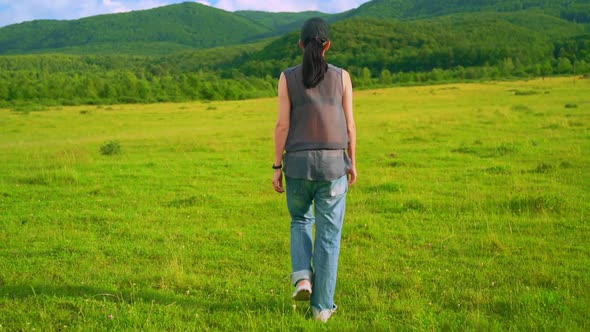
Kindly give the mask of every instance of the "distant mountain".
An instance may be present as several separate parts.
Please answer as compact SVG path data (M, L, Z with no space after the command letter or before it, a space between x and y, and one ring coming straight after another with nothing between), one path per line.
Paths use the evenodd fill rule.
M332 34L334 41L328 58L331 63L348 68L369 68L374 75L385 69L395 72L404 71L427 71L437 68L451 68L455 66L497 66L507 59L513 59L524 65L540 63L554 57L555 45L558 41L588 34L584 26L541 13L522 12L509 13L484 12L478 13L462 13L405 22L397 20L359 17L332 24ZM233 65L241 67L241 71L249 75L261 75L264 70L280 71L281 69L300 62L301 52L295 46L298 39L298 32L293 32L274 41L258 52L251 54L247 60Z
M301 27L304 21L312 17L321 17L328 20L335 15L333 15L315 11L309 11L296 13L280 12L279 13L258 11L236 11L235 14L245 17L259 24L272 31L274 35L287 33L296 30Z
M483 12L505 13L522 11L530 14L526 20L535 31L555 31L546 28L546 14L554 17L550 27L560 30L562 25L568 21L583 23L590 31L590 0L373 0L357 8L338 14L328 14L314 11L297 13L272 13L256 11L245 11L229 12L192 2L166 6L153 9L126 13L103 15L68 21L40 20L0 28L0 54L66 53L77 54L106 54L165 55L185 51L257 42L272 37L279 37L299 29L304 20L313 16L320 16L333 23L362 18L378 18L406 22L412 22L419 19L442 17L446 15L466 13L470 15ZM537 20L536 14L545 14L544 19Z
M308 15L323 15L317 12L295 13L227 12L191 3L139 12L100 16L74 21L34 21L0 29L0 47L11 47L3 52L35 53L35 55L0 55L0 107L38 104L95 104L255 98L276 95L276 81L281 71L301 62L301 50L297 47L299 26ZM514 10L499 10L498 3L508 4L508 1L433 1L375 0L353 10L324 17L332 23L332 45L327 61L350 71L356 88L419 83L578 74L590 76L590 28L587 3L571 3L566 6L539 6L540 2L513 0Z
M554 16L559 16L564 12L577 7L580 10L587 10L586 6L590 4L590 0L373 0L362 5L351 13L350 16L357 16L384 18L394 18L404 20L408 20L440 16L457 13L478 12L486 11L503 12L512 12L526 10L538 10Z
M58 52L62 49L85 46L92 54L92 49L106 47L116 52L118 48L128 49L128 45L136 44L139 49L152 42L165 48L169 47L174 51L185 49L205 48L244 43L252 40L261 35L268 35L273 30L242 16L193 2L186 2L181 4L171 5L153 9L133 12L96 16L70 21L58 21L40 20L7 26L0 29L0 53L34 53L40 51Z

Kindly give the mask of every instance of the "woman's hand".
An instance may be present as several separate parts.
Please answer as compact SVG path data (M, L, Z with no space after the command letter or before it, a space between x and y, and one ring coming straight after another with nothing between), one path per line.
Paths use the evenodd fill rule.
M349 170L347 171L348 181L349 185L353 185L356 181L357 177L357 173L356 166L351 166Z
M278 169L274 171L273 181L273 185L276 192L281 193L282 193L285 191L283 187L283 174L281 169Z

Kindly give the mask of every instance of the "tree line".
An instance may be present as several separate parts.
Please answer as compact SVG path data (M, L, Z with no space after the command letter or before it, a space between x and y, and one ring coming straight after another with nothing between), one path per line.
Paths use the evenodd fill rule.
M554 75L583 74L590 72L590 33L584 31L583 26L540 14L491 14L469 15L460 14L447 17L411 22L371 19L356 19L333 25L333 47L327 56L329 62L349 70L356 88L384 87L399 84L418 84L472 80L502 79L513 77L538 77ZM167 56L96 55L63 55L55 54L0 56L0 107L11 107L22 104L58 105L166 102L173 101L244 99L275 96L278 77L281 71L300 62L301 52L297 47L298 33L295 32L269 42L251 46L227 47L195 52L185 52Z

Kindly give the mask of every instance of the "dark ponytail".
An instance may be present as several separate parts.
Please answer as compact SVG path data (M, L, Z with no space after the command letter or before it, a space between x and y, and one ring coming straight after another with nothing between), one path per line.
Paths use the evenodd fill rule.
M302 67L303 83L306 88L312 88L317 86L323 79L328 69L328 65L325 60L323 54L326 46L330 39L330 29L328 23L321 18L315 17L305 21L302 27L300 39L304 48Z
M302 66L303 78L303 83L306 88L312 88L318 85L323 79L328 67L323 55L324 48L327 42L319 37L313 37L304 42L304 50Z

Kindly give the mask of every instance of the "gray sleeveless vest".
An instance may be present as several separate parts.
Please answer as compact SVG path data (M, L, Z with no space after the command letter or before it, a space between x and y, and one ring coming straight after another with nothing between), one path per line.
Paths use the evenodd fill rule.
M342 69L328 64L328 69L323 80L315 88L305 89L302 78L302 66L300 65L283 71L287 81L289 97L291 102L290 127L285 148L287 152L310 150L337 150L347 148L348 142L347 126L342 104L343 92Z

